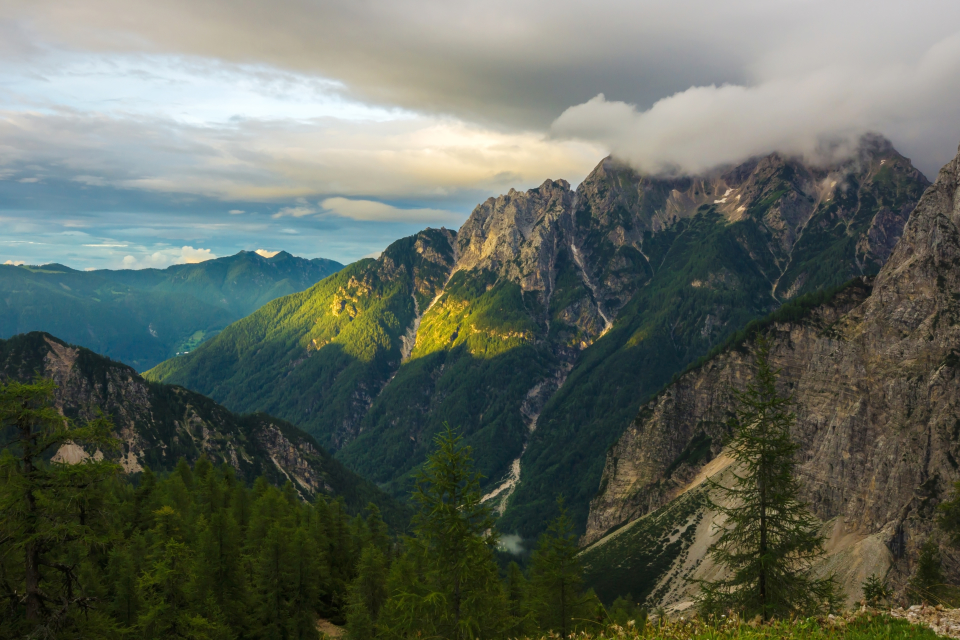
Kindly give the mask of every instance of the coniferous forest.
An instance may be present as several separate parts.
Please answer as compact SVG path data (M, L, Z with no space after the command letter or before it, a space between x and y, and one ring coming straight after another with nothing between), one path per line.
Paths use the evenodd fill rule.
M0 412L8 444L0 461L0 587L2 594L0 637L205 638L319 638L324 621L345 626L351 639L437 637L449 638L514 637L552 629L563 634L604 623L609 615L596 598L583 590L575 536L564 509L539 541L524 568L503 561L489 508L480 502L479 478L461 438L450 428L436 439L436 450L419 476L411 500L417 510L407 532L389 531L373 503L362 513L349 514L342 500L319 497L308 503L290 482L278 488L260 477L249 486L238 480L230 465L215 466L204 456L191 466L183 459L171 473L156 475L148 469L134 476L121 475L118 466L101 457L73 465L51 460L49 454L67 443L107 449L115 445L108 419L101 417L83 424L69 424L52 405L53 383L42 380L32 384L12 382L0 388ZM619 617L641 619L640 611L622 598L611 610Z

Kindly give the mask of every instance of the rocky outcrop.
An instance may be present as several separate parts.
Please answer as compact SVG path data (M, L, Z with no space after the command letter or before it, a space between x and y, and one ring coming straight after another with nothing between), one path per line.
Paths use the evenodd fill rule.
M864 283L848 288L801 319L789 318L786 310L760 330L770 341L772 362L781 370L778 385L797 400L795 439L800 445L798 470L806 499L815 514L831 527L831 539L851 541L835 546L832 562L843 568L864 560L863 553L850 550L867 538L880 541L888 551L892 578L902 581L911 573L919 545L931 535L934 509L960 477L960 308L956 292L960 290L960 156L945 166L912 213L899 242L871 287ZM733 404L730 389L743 387L751 376L753 342L748 340L685 374L642 408L637 418L608 452L599 494L592 504L584 542L601 540L606 532L658 510L705 476L703 471L721 450ZM873 250L882 254L882 242Z

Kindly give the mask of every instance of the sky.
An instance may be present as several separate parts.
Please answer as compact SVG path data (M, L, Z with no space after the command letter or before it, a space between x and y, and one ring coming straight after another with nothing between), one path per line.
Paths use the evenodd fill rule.
M960 2L948 1L701 0L510 0L392 0L6 0L0 4L0 263L60 263L79 269L161 267L263 248L348 262L377 253L393 241L427 226L457 228L479 202L512 189L533 188L549 178L578 183L611 152L645 172L698 172L774 151L818 158L825 149L842 150L866 131L880 132L930 178L956 153L960 137Z

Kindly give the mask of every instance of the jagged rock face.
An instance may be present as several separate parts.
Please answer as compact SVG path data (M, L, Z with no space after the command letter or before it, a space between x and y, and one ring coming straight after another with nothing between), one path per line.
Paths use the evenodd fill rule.
M203 453L215 464L227 463L236 469L238 477L250 483L261 474L279 486L290 480L304 500L319 494L344 495L357 510L366 504L356 499L357 494L382 502L394 513L397 508L384 494L345 469L306 434L290 425L264 414L238 416L205 397L182 388L147 382L128 366L108 360L88 350L64 343L47 334L35 332L0 342L0 380L12 379L29 381L39 374L56 382L55 405L64 416L81 421L95 418L101 409L112 421L122 449L113 455L128 474L143 471L145 465L158 472L172 470L182 457L193 463ZM84 450L76 445L68 445L56 454L58 460L74 462L103 453Z
M558 226L570 210L574 197L568 182L547 180L538 188L523 192L511 190L508 194L489 199L477 207L458 233L457 269L487 269L519 283L524 291L543 291L548 297L553 287L552 275L558 243Z
M782 369L779 383L784 393L793 393L798 404L794 437L801 446L797 465L806 499L819 519L835 522L839 536L855 543L874 537L885 542L895 579L902 581L911 573L919 545L931 534L934 509L960 477L960 310L956 292L960 290L960 202L957 189L960 171L960 156L946 165L913 212L899 242L868 293L864 286L852 287L801 321L775 323L763 331L770 341L773 365ZM679 495L718 452L734 405L730 388L742 388L751 376L752 344L730 350L687 374L646 405L607 456L600 493L591 505L585 542L599 540L606 531L647 514ZM864 561L853 553L839 564Z
M928 182L888 141L878 136L865 136L856 156L831 166L818 167L776 154L750 160L734 168L702 176L673 178L644 176L613 158L605 158L573 193L565 181L546 181L537 189L491 198L477 207L458 233L457 270L487 269L520 284L524 291L541 291L546 304L556 290L558 275L565 261L575 266L586 289L572 303L553 312L594 339L605 329L604 317L612 319L659 267L644 250L652 236L703 210L704 206L712 207L732 223L754 215L760 222L768 255L755 246L756 260L770 280L776 299L786 300L800 293L813 274L802 258L794 265L796 249L817 242L840 227L856 239L855 262L859 273L876 273L892 252L906 219Z

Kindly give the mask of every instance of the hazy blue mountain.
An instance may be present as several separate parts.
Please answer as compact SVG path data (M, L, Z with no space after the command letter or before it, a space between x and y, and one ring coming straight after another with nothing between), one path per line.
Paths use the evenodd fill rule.
M245 252L196 264L175 265L166 269L78 271L58 264L35 266L0 265L0 338L31 331L47 331L143 371L180 352L189 351L232 322L249 314L270 300L302 290L343 267L338 263L323 259L307 260L282 252L268 258L253 252Z

